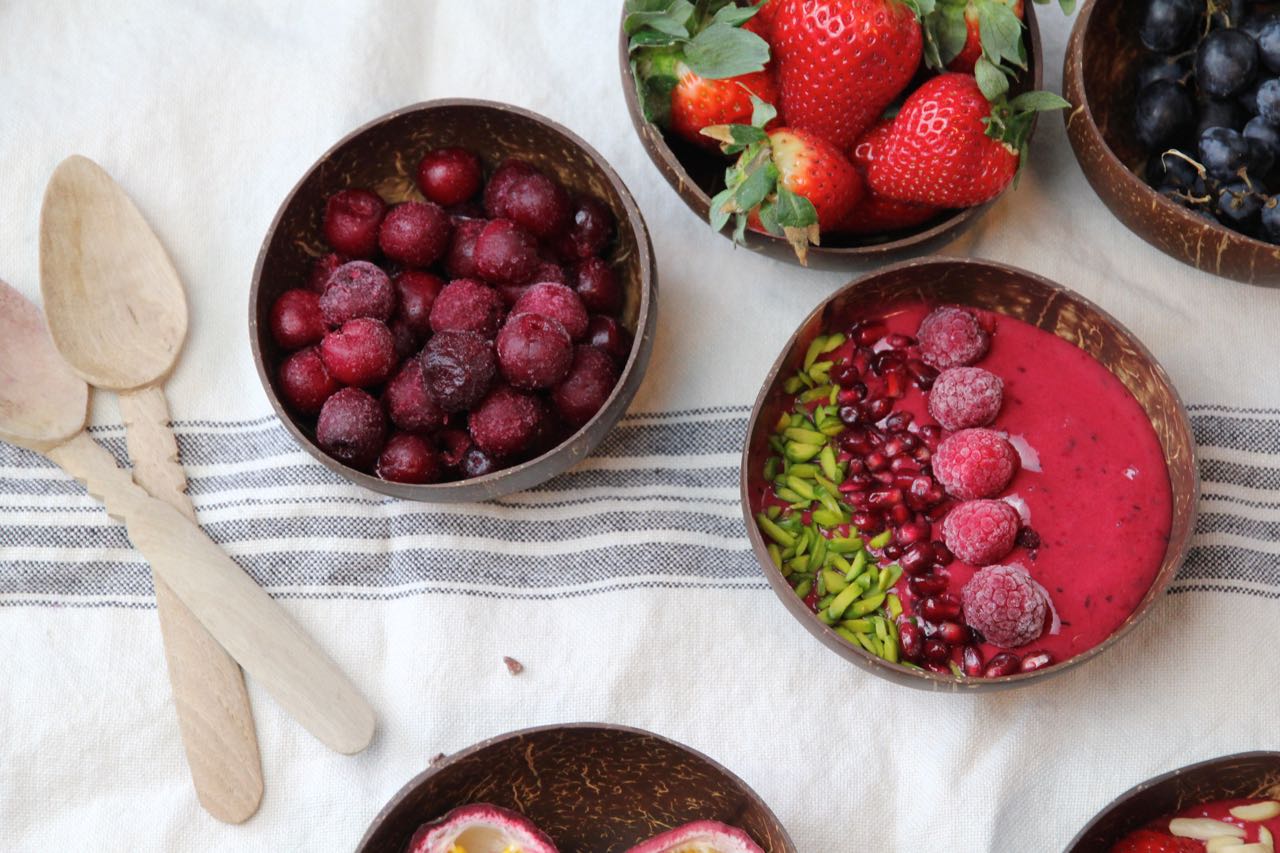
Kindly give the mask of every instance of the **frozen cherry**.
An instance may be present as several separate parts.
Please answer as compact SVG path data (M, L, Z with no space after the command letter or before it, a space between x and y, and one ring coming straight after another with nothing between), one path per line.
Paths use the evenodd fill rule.
M312 266L306 288L319 294L323 292L331 275L349 259L333 251L316 259Z
M355 258L366 258L377 253L379 231L386 213L387 205L376 193L362 189L347 189L330 196L326 204L323 226L325 238L336 251Z
M557 247L562 255L567 258L583 259L600 254L612 238L614 226L614 217L608 206L598 199L590 197L582 197L575 201L569 230L557 242Z
M529 232L510 220L498 219L488 223L478 236L473 251L473 260L478 271L485 279L496 284L516 284L528 281L540 262L538 257L536 240Z
M561 417L568 425L577 428L589 421L604 405L618 379L618 371L612 359L601 350L594 347L581 345L575 348L574 359L568 375L552 392L552 400Z
M391 281L383 270L374 264L366 261L352 261L341 266L330 276L323 293L319 298L319 305L325 320L330 326L337 327L350 320L363 317L386 321L392 316L396 302L396 293Z
M429 442L419 436L402 432L391 435L378 459L376 467L376 474L384 480L414 484L424 484L436 482L440 479L442 468L438 452Z
M571 214L570 199L562 186L542 173L534 173L515 178L506 190L502 203L503 216L519 224L539 239L550 240L564 232L569 224Z
M385 417L381 406L370 394L357 388L344 388L329 397L320 411L316 429L316 440L318 445L337 460L353 467L367 469L374 463L383 444L386 428Z
M529 283L523 284L505 284L499 285L495 288L502 299L504 304L509 308L513 308L518 301L531 286Z
M621 310L623 302L623 291L615 273L608 263L601 259L592 257L582 261L574 269L574 288L583 303L589 311L601 314L615 315Z
M418 335L402 318L395 318L388 326L393 338L393 347L397 360L402 361L418 352L421 346L422 336Z
M574 351L570 336L559 321L542 315L523 313L512 315L497 336L496 349L499 366L505 378L515 387L527 390L548 388L560 382L566 375L573 361Z
M485 188L483 201L486 213L492 218L507 218L505 214L505 201L507 192L518 179L539 173L537 169L523 160L512 158L503 162L494 172Z
M436 298L430 313L430 325L433 332L452 331L473 331L489 339L495 336L506 312L502 298L495 290L475 279L461 279L450 282Z
M448 147L429 151L420 162L417 174L417 183L424 196L431 201L446 207L462 203L474 196L480 189L483 178L481 163L476 155L470 151L459 147Z
M287 350L295 350L319 342L328 330L321 311L319 295L309 290L293 289L284 292L274 303L270 315L270 325L273 336L279 346Z
M472 449L473 445L470 435L463 429L446 429L439 432L435 437L441 452L442 459L447 467L454 468L460 466L466 454Z
M279 370L278 382L280 393L290 408L302 414L311 415L318 413L324 402L340 388L325 366L317 347L312 347L292 354L282 364Z
M493 346L487 339L471 331L445 331L436 334L430 339L421 356L423 374L429 393L445 411L453 412L470 408L482 399L489 389L497 369Z
M558 320L574 341L579 340L585 336L589 323L587 311L578 295L567 286L553 283L538 283L529 288L519 299L513 308L513 313L529 313L540 314Z
M396 317L406 323L420 338L424 338L431 332L430 315L435 300L445 285L444 281L432 274L415 270L406 270L397 274L393 280L397 296L397 306Z
M431 431L445 426L448 416L428 391L420 361L416 359L408 359L387 385L384 394L384 399L390 419L400 429L416 432Z
M626 330L614 318L602 315L592 315L589 321L585 342L604 351L620 366L626 362L630 354L631 340Z
M440 259L448 248L452 229L452 222L443 209L434 203L405 202L391 209L383 220L378 237L380 247L388 258L409 266L426 267Z
M530 448L544 425L546 414L542 401L537 397L506 386L501 386L490 393L469 416L468 424L474 444L485 452L499 458L515 456Z
M487 224L487 220L462 218L455 220L453 235L445 260L445 269L450 278L478 278L480 274L475 264L473 254L476 240Z
M564 284L569 284L568 275L563 267L551 261L544 261L538 265L529 281L536 283L549 282Z
M328 370L336 380L346 385L363 386L377 385L387 379L395 365L394 338L385 323L369 318L357 318L346 322L337 330L329 333L320 344L321 355Z

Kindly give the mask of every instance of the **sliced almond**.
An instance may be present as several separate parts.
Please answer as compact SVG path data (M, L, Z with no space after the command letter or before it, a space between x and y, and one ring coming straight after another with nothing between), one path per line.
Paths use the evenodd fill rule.
M1272 834L1268 828L1264 826L1259 828L1259 838L1260 842L1266 845L1270 849L1274 851L1274 840Z
M1224 836L1235 838L1243 838L1245 833L1243 828L1228 823L1207 818L1175 818L1170 823L1169 829L1172 835L1206 841L1210 839Z
M1226 849L1230 853L1273 853L1273 848L1269 845L1257 842L1252 843L1240 844Z
M1271 800L1235 807L1230 810L1230 814L1237 819L1255 822L1260 822L1272 819L1280 815L1280 802Z
M1207 853L1219 853L1219 851L1231 851L1231 853L1237 853L1244 842L1237 838L1229 836L1218 836L1207 840L1206 845L1206 849Z

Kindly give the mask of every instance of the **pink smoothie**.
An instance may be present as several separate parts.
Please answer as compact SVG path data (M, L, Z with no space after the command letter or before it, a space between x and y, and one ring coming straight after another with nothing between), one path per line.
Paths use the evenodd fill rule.
M1261 841L1261 829L1266 828L1274 840L1280 840L1280 816L1259 822L1242 820L1231 815L1230 810L1239 806L1265 802L1259 799L1233 799L1213 802L1197 805L1178 813L1175 817L1190 818L1208 818L1241 827L1245 833L1242 840L1246 843ZM1168 833L1171 818L1165 817L1150 824L1145 828Z

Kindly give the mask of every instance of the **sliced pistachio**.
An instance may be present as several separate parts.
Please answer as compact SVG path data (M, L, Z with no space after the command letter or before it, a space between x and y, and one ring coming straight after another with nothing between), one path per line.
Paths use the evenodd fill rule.
M881 606L886 596L882 593L878 593L862 599L854 603L848 612L853 617L864 616L873 612ZM856 588L856 585L851 585L849 589Z
M829 626L834 625L836 620L830 617L826 610L819 610L818 614L817 614L820 621Z
M885 530L871 539L867 544L871 548L875 550L881 550L891 542L893 534L891 530Z
M861 646L874 655L881 656L881 651L872 636L868 634L854 634L858 642Z
M788 440L804 444L815 444L821 447L825 445L827 437L819 432L800 427L790 427L785 431L784 435Z
M861 618L843 620L840 624L848 630L854 633L872 633L873 627L869 620Z
M781 556L781 551L776 543L769 543L767 546L767 550L771 560L775 567L781 570L785 567Z
M775 493L780 499L785 500L792 504L798 503L802 503L807 506L809 500L804 498L798 493L787 487L775 487Z
M830 547L837 552L842 554L853 553L860 553L863 546L862 540L856 537L848 537L846 538L833 538L830 543Z
M807 463L791 464L787 470L787 474L806 480L812 479L819 474L819 468L813 464Z
M886 598L886 607L891 617L895 620L903 614L903 608L899 596L893 593L889 593Z
M786 394L794 394L800 391L805 385L798 376L793 376L784 381L783 389Z
M831 604L829 610L830 615L837 620L841 619L849 608L862 593L862 588L856 584L850 584L846 582L846 585ZM852 613L856 616L866 616L871 610Z
M824 569L822 572L826 590L837 594L842 592L850 585L841 574L831 569Z
M823 399L830 399L835 390L835 386L828 384L818 384L803 393L797 399L802 403L808 403Z
M803 478L793 475L787 475L787 483L791 490L810 501L816 499L816 494L811 484Z
M770 519L776 521L781 514L781 507L774 505L770 505L765 511L766 516Z
M827 337L823 348L819 354L825 354L836 349L845 343L847 337L842 333L833 333Z
M769 438L768 442L771 448L777 453L781 455L785 455L785 444L782 440L779 435L774 435Z
M1270 820L1280 815L1280 802L1271 800L1238 806L1231 809L1230 814L1237 819L1254 822L1260 822Z
M816 363L809 369L808 374L814 382L823 385L829 383L829 372L834 365L832 361L822 361Z
M1172 835L1206 841L1212 838L1223 836L1238 838L1243 838L1245 833L1243 828L1225 822L1207 818L1175 818L1170 823L1169 829Z
M844 639L854 645L860 645L857 638L857 635L840 625L835 627L835 632Z
M818 426L818 431L829 437L834 437L839 435L846 430L846 426L838 420L832 420L828 419Z
M784 530L765 514L757 514L756 519L759 526L769 538L778 544L784 547L789 547L796 544L796 538Z
M820 335L814 339L807 348L803 363L803 368L806 372L813 366L819 355L824 352L828 340L827 336Z
M795 591L798 597L802 599L807 597L812 589L812 581L806 578L795 587Z
M806 462L818 455L822 448L822 445L797 442L792 441L785 444L784 448L784 452L787 458L794 462Z
M824 491L816 495L818 500L824 508L833 513L840 515L844 514L842 509L839 504L830 493Z
M823 473L831 482L840 479L840 473L832 446L828 442L819 455L819 462Z
M813 511L812 516L814 522L826 528L834 528L846 523L847 519L841 513L835 512L825 508Z

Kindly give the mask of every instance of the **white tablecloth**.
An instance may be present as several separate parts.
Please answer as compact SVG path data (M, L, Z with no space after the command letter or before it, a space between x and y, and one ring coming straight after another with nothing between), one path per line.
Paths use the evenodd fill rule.
M73 151L95 157L129 190L169 248L191 296L192 335L169 388L200 520L331 652L376 705L382 726L372 749L352 759L327 752L250 682L268 786L260 813L239 828L216 823L195 804L175 724L145 566L107 515L59 472L6 445L0 451L0 849L11 850L350 850L379 806L433 756L519 726L595 719L645 727L703 750L743 776L775 809L804 853L874 850L1055 851L1113 795L1157 771L1230 751L1280 746L1272 696L1280 674L1280 410L1277 405L1280 295L1202 275L1158 253L1120 226L1086 186L1055 117L1042 121L1022 184L950 251L1017 263L1082 291L1128 324L1164 362L1190 405L1203 456L1205 503L1194 549L1171 594L1130 638L1102 659L1042 686L991 696L924 695L869 677L818 645L780 606L750 557L737 504L736 471L748 407L777 349L820 297L855 274L807 272L736 249L701 226L650 165L627 120L616 64L617 2L498 0L182 3L48 1L0 3L0 276L36 296L38 207L53 166ZM254 258L280 199L319 153L355 125L405 104L442 96L483 97L530 107L572 127L610 160L638 198L654 238L663 289L653 364L628 417L590 461L548 485L493 505L444 507L383 500L340 482L296 448L272 417L249 357L245 305ZM1041 7L1049 85L1056 90L1069 24L1055 8ZM98 400L95 435L121 453L122 436L113 401ZM523 660L527 671L513 680L500 656Z

